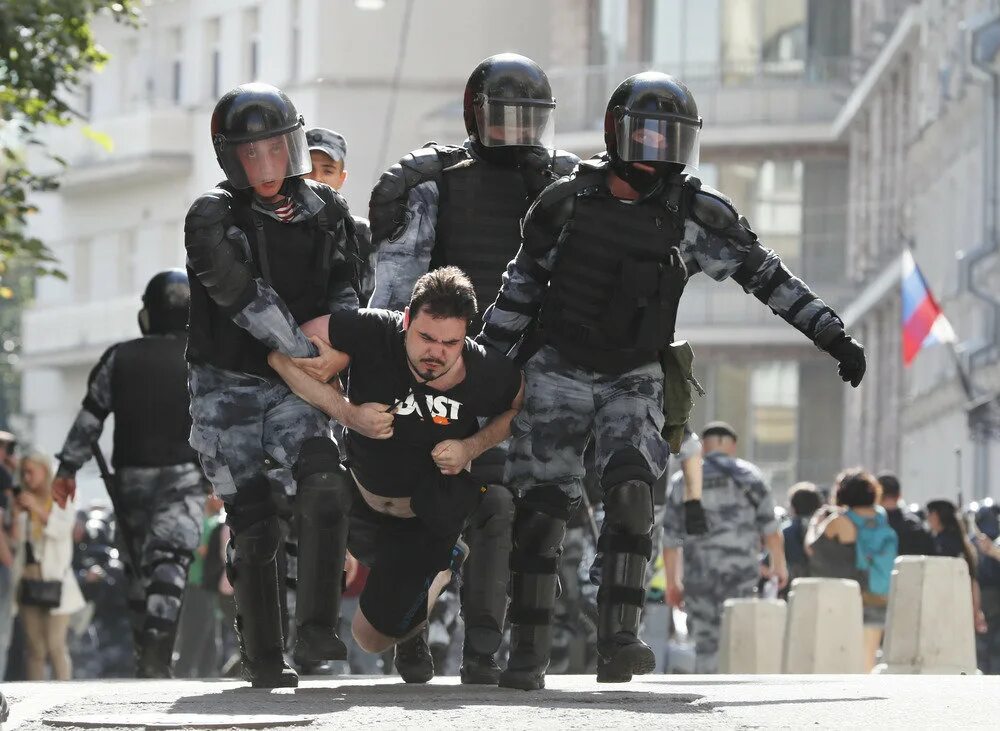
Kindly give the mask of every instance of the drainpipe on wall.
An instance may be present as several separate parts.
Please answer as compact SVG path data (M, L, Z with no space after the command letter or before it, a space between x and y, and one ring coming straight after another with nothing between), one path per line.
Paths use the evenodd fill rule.
M988 97L983 106L984 171L983 178L983 223L982 244L969 252L958 252L960 287L989 306L986 331L982 341L966 353L970 372L974 374L977 367L986 362L1000 344L1000 300L993 293L978 286L973 275L986 259L1000 250L1000 242L997 237L998 182L997 135L1000 122L1000 25L1000 16L987 16L974 19L970 24L971 34L971 63L988 81ZM973 464L973 488L975 499L986 497L989 489L989 429L984 421L989 409L977 408L969 411L969 424L974 443Z

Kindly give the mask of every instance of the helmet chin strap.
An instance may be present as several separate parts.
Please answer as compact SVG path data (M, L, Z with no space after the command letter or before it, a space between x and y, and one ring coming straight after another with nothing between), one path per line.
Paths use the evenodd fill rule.
M643 170L631 162L611 158L612 171L640 194L641 201L655 194L661 187L664 181L679 174L683 171L683 166L676 163L652 162L643 164L653 168L653 171Z

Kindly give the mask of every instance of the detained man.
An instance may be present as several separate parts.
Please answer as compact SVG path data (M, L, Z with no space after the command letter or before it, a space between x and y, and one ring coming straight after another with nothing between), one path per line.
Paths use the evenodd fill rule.
M430 606L464 556L456 547L461 533L487 487L468 472L471 461L509 436L511 423L524 398L520 369L500 354L488 351L466 336L478 311L472 283L457 267L445 267L419 277L404 312L374 309L335 313L306 323L304 331L321 352L317 358L289 358L275 351L268 360L295 393L346 426L347 467L352 487L348 550L371 570L352 627L355 640L368 652L381 652L397 644L396 667L406 682L425 682L433 676L433 664L421 631ZM298 477L302 480L343 471L335 443L320 438L308 444L308 457ZM328 381L351 367L347 396Z

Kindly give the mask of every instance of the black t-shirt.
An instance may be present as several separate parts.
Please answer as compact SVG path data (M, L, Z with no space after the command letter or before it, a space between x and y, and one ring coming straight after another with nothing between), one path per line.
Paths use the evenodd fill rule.
M348 397L353 404L376 402L390 405L402 400L395 414L393 437L385 440L374 440L352 431L347 432L347 452L357 478L367 490L384 497L409 497L415 477L437 470L430 453L436 444L445 440L466 438L479 431L479 418L491 418L508 410L521 387L521 371L511 360L466 338L462 354L467 376L446 392L418 384L408 368L403 341L402 312L377 309L335 312L330 318L329 338L331 346L351 357Z

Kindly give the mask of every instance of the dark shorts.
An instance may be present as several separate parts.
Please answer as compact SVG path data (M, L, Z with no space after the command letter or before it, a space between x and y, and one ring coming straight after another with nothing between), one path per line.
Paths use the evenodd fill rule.
M360 608L368 622L379 632L392 638L401 638L426 620L428 591L436 575L449 567L458 535L445 539L432 532L417 518L403 519L381 514L371 509L356 489L350 521L348 548L353 556L371 570L360 596Z

